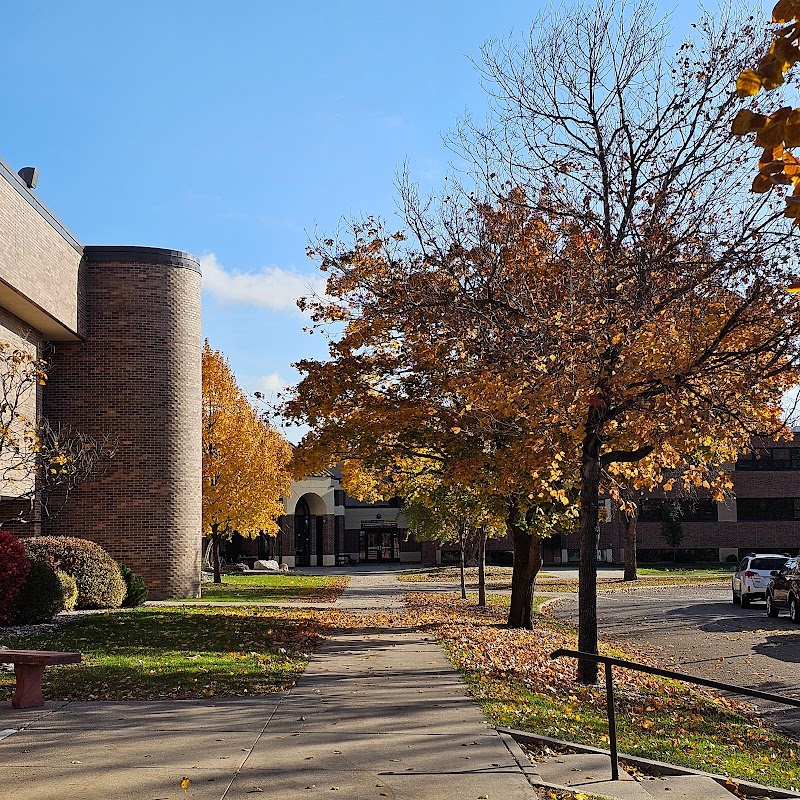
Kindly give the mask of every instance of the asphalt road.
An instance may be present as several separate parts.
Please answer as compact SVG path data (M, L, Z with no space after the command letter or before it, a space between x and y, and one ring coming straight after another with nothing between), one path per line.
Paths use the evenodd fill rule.
M598 626L601 639L619 642L646 654L666 668L737 685L785 695L800 699L800 627L791 623L785 613L777 619L767 617L764 602L755 602L746 610L732 604L730 589L680 587L645 589L598 595ZM755 700L747 700L758 706L763 714L775 724L800 739L800 708L787 708ZM555 616L577 622L577 600L571 596L552 612Z

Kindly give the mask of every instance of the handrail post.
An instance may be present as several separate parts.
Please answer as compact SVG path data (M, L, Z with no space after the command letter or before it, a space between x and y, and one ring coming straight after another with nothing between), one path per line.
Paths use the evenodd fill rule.
M612 670L612 665L606 660L605 667L607 710L608 726L611 757L611 779L615 781L619 779L619 771L617 745L616 724L614 704L614 694Z

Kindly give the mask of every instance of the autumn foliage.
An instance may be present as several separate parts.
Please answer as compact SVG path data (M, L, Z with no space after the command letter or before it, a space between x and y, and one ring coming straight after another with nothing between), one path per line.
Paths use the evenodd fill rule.
M339 240L321 239L310 250L328 276L326 296L303 302L316 323L335 331L328 360L299 362L305 376L285 409L288 416L311 427L296 456L307 471L345 459L346 472L367 473L386 496L398 494L408 467L435 472L444 486L479 486L482 495L504 505L507 532L515 544L515 580L509 623L530 625L528 594L538 566L536 542L557 528L580 532L580 650L597 652L596 579L598 507L601 491L624 507L634 492L699 492L720 499L731 487L723 468L756 432L782 435L782 397L798 380L799 309L785 288L791 281L792 236L789 227L767 199L741 190L731 163L731 142L724 125L737 101L730 93L730 73L747 55L735 19L706 17L672 59L663 54L667 37L647 6L615 8L599 3L553 12L521 47L489 42L484 51L484 75L491 84L492 115L484 127L462 120L455 141L472 165L477 189L448 188L438 198L420 199L411 181L400 183L404 228L396 231L373 217L355 221ZM597 668L582 661L581 680L594 681Z
M288 442L255 409L238 386L227 362L219 351L213 351L206 340L202 356L203 412L203 527L206 534L211 536L213 545L215 581L220 583L219 540L237 533L252 537L261 533L274 534L277 530L277 519L283 512L282 497L288 492L291 479L286 467L292 454Z
M758 172L752 184L752 192L764 193L778 185L792 190L785 198L786 204L785 215L796 221L800 218L800 162L791 150L800 146L800 107L782 106L768 115L748 109L740 109L732 124L732 133L737 136L755 133L755 146L764 149L758 163ZM772 21L775 25L767 53L762 56L754 69L744 69L736 80L736 91L740 98L754 97L762 90L771 92L784 84L786 75L800 60L800 4L794 0L779 0L772 12Z

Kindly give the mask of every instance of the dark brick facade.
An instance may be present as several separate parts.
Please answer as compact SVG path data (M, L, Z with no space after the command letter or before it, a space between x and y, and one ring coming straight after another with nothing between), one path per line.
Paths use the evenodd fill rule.
M144 577L153 599L199 595L201 508L201 438L200 277L197 261L181 253L150 248L86 248L84 257L86 318L83 343L56 345L44 400L44 414L52 420L66 422L91 435L109 434L117 440L117 454L106 473L83 482L54 522L46 526L45 533L58 533L91 538Z

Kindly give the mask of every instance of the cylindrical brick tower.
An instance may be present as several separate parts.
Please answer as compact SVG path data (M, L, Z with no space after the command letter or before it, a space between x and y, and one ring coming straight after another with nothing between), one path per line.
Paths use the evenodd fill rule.
M104 474L91 477L79 486L55 519L44 524L44 533L80 536L95 541L144 577L152 599L199 596L202 494L201 471L201 313L200 270L197 260L186 253L154 247L85 247L80 282L86 305L80 310L79 331L86 339L78 344L56 344L44 397L44 414L52 421L68 423L77 430L96 436L108 434L116 441L116 455Z

